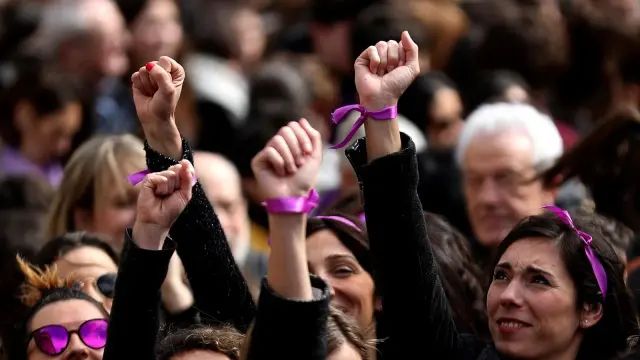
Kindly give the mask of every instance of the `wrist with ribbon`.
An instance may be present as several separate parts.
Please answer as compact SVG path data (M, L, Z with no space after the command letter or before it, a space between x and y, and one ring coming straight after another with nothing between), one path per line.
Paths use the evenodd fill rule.
M332 149L338 149L348 145L357 131L365 122L368 118L379 121L387 121L395 119L398 113L397 109L397 105L388 106L376 111L370 111L363 106L358 104L353 105L346 105L335 110L331 115L331 120L335 127L336 126L343 122L351 111L356 111L361 114L352 127L344 139L338 143L331 146Z
M319 195L315 189L311 189L307 195L308 196L271 198L266 200L261 204L266 208L267 212L271 214L308 214L318 205L319 199Z

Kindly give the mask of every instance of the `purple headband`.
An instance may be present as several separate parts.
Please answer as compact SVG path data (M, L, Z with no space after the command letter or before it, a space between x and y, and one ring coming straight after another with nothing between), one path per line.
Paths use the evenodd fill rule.
M316 219L325 220L331 220L339 222L361 233L362 231L363 230L352 221L344 217L336 215L332 215L330 216L317 216L313 217Z
M584 248L586 256L590 263L599 287L602 294L603 300L606 299L607 287L607 276L603 266L596 254L592 245L593 237L589 234L576 228L570 215L567 211L556 206L548 205L543 207L554 214L564 223L574 230L584 243Z

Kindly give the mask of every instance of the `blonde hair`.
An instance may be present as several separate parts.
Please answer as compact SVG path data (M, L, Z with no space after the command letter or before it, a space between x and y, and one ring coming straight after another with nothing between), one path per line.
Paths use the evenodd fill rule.
M64 170L64 176L52 204L49 215L47 230L47 237L52 238L70 232L78 230L74 221L74 212L78 209L83 209L92 212L104 202L104 191L109 187L114 188L117 193L124 196L132 188L127 179L127 174L146 168L144 151L142 142L137 138L131 135L113 135L92 138L79 147L72 155Z

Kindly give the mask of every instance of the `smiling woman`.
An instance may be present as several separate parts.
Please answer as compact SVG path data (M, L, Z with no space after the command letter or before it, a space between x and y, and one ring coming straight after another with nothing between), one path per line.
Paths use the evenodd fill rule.
M625 349L627 337L633 335L637 329L633 308L622 277L624 267L612 248L595 229L590 226L587 218L577 220L574 229L554 214L547 214L527 218L514 228L500 245L492 281L487 296L487 306L490 330L497 350L507 356L542 358L551 358L563 354L576 358L606 359ZM590 248L598 257L592 259L584 253ZM602 283L599 272L607 277ZM589 237L593 238L587 246L585 242ZM591 234L579 232L576 228Z

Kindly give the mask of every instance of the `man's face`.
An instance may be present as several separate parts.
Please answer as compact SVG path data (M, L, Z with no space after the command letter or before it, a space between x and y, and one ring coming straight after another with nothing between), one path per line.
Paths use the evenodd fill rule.
M116 5L112 1L98 0L89 0L86 5L89 12L89 20L92 24L93 38L91 54L99 73L104 76L122 76L128 69L129 65L129 61L126 53L129 40L129 37L124 20Z
M543 206L554 202L554 190L544 188L540 180L533 180L536 175L533 162L533 149L531 141L526 134L516 131L508 131L503 133L478 135L470 141L462 160L463 184L469 216L475 236L482 245L488 247L496 247L516 224L524 217L540 213Z

